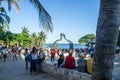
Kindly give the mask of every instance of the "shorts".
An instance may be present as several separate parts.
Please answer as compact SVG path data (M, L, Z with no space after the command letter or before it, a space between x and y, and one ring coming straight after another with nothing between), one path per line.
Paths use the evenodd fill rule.
M42 63L43 59L38 59L37 62L38 65Z
M7 58L7 54L3 54L3 58Z

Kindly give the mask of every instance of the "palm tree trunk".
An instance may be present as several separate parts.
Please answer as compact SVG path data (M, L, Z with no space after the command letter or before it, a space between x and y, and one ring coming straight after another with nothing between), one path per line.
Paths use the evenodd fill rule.
M18 40L18 42L17 46L21 47L19 46L21 46L20 43L21 41Z
M99 17L98 19L96 35L96 43L94 59L93 63L93 67L92 80L112 80L112 74L114 63L114 55L117 42L118 35L120 22L119 23L120 15L120 0L101 0L100 5Z
M8 47L10 47L10 39L8 42Z

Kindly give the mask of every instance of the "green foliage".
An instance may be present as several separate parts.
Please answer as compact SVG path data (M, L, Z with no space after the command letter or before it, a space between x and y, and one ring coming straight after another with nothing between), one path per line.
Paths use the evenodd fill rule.
M3 7L0 7L0 33L1 35L3 31L4 32L8 27L9 29L9 25L8 24L10 23L10 19L5 10Z
M88 34L82 37L78 40L79 44L84 43L88 43L89 44L94 38L95 40L95 35L93 34Z
M46 34L42 31L41 30L40 34L31 36L30 37L29 30L25 27L22 28L22 32L21 33L13 34L12 35L11 39L7 36L5 31L7 26L8 27L10 26L8 25L10 21L10 19L5 10L4 7L0 7L0 38L1 36L0 40L4 41L5 44L9 43L6 41L10 40L8 41L10 42L12 38L12 42L10 43L17 44L19 45L17 46L25 46L27 47L33 45L42 46L44 43L46 39ZM35 7L38 12L39 18L39 23L40 25L43 29L44 30L47 32L50 32L48 31L52 32L53 30L53 26L52 22L51 17L48 13L44 8L40 2L39 0L28 0L28 2L30 2ZM9 12L11 9L12 4L16 9L18 11L19 11L19 7L18 2L22 1L20 0L5 0L7 2ZM4 0L1 0L0 1L0 6L1 4Z
M10 18L7 14L6 9L5 11L4 7L0 7L0 25L1 27L4 23L9 24L10 22Z
M0 40L1 40L7 45L8 44L9 45L11 40L12 42L13 40L13 33L9 31L5 31L3 32L2 32L0 36Z
M38 42L38 46L41 47L43 46L47 38L47 35L42 31L38 33L38 38L37 36Z
M17 44L19 46L25 47L29 47L33 46L42 47L44 45L47 38L47 35L42 31L38 33L39 34L34 33L31 35L30 36L29 31L27 27L22 27L22 29L21 33L13 33L9 31L5 31L0 34L0 39L1 41L0 42L2 42L7 45L16 45Z
M30 39L31 37L31 45L36 46L37 46L37 37L36 33L32 33Z
M30 36L28 28L24 26L23 28L22 26L22 29L21 33L19 33L17 38L18 42L18 44L24 47L25 46L26 47L30 47Z

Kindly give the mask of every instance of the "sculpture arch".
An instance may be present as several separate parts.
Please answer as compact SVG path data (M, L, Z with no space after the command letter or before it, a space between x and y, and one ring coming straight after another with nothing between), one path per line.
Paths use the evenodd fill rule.
M56 45L58 41L62 41L62 37L63 38L67 41L68 41L69 45L69 49L73 49L73 42L66 38L65 34L63 33L60 34L60 39L56 39L58 40L54 41L53 46L57 46Z

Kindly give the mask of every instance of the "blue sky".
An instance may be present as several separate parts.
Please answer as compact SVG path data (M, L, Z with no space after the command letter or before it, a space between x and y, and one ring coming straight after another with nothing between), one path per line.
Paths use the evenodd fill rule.
M99 7L99 0L40 0L40 1L44 7L48 12L51 15L54 28L53 27L53 32L47 34L47 38L46 43L52 43L57 39L59 39L60 35L60 33L65 33L67 38L73 42L74 43L78 43L78 39L83 36L87 34L91 34L91 33L95 34L96 32L97 21L98 17ZM39 26L38 19L38 14L34 7L26 0L22 0L21 4L20 2L19 4L20 10L19 14L18 11L17 13L14 7L12 9L8 14L9 15L11 19L10 26L10 31L17 33L21 32L21 27L26 26L30 31L30 33L35 32L40 32L42 30ZM60 43L66 43L68 42L63 39Z

